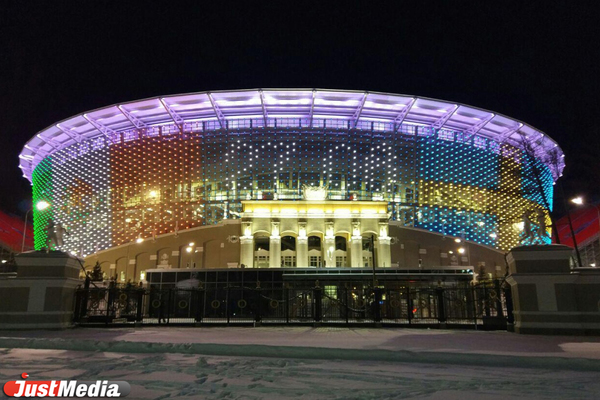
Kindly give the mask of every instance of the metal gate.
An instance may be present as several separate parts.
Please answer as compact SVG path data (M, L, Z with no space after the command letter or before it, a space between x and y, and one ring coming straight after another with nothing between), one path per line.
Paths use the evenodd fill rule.
M120 324L189 324L193 325L204 324L248 325L257 324L325 324L411 326L469 327L491 329L505 329L512 318L510 292L502 288L502 281L490 281L474 285L451 287L438 286L412 287L408 284L396 288L338 285L303 287L292 287L286 283L276 284L269 288L253 287L231 284L220 286L192 288L147 289L139 288L83 288L76 291L74 321L82 325L97 324L111 325Z

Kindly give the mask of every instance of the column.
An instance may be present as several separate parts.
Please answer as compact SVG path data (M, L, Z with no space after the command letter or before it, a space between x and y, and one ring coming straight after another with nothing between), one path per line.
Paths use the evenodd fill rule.
M308 268L308 238L306 235L306 222L298 222L298 236L296 242L296 264L298 268Z
M269 268L281 268L281 238L279 234L279 222L271 222L271 233L270 240L269 263Z
M254 252L253 237L251 231L251 222L242 222L242 235L240 238L240 265L243 264L246 268L250 268L254 267Z
M360 222L352 222L353 229L352 227L351 248L351 259L350 265L354 268L358 268L362 267L362 236L360 232Z
M380 234L377 241L378 246L378 250L377 267L391 267L391 250L390 246L391 242L391 239L388 235L388 221L385 222L380 222L379 225L380 230Z
M330 268L335 266L334 254L335 248L334 223L329 221L325 223L325 235L324 240L322 246L323 246L322 250L324 266Z
M377 267L386 267L386 268L391 266L391 252L390 248L391 238L389 237L384 238L380 237L377 242L378 246L378 254L377 263L378 263Z

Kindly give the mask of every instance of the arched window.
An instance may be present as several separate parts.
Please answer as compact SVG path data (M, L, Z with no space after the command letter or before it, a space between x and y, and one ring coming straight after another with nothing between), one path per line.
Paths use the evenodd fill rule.
M339 268L346 267L348 266L347 261L347 241L345 237L341 236L335 236L335 249L334 256L335 266Z
M317 236L309 236L308 241L308 250L316 250L321 251L321 238Z
M322 265L321 241L321 238L317 236L309 236L308 241L308 249L309 263L309 267L320 268Z
M269 237L262 236L258 236L254 238L254 268L269 268L269 258L270 242Z
M285 268L291 268L296 267L296 238L292 236L283 236L281 239L281 266Z
M270 241L268 237L255 237L254 240L254 251L264 250L269 251L270 249Z
M283 251L287 250L296 251L296 238L292 236L283 236L281 239L281 250Z
M347 251L347 241L345 237L341 236L336 236L335 239L335 250L338 250Z

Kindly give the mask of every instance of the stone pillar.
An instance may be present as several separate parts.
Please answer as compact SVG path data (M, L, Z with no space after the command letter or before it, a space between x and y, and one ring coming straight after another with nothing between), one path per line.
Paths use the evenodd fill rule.
M308 268L308 237L298 237L296 243L296 264L298 268Z
M354 268L358 268L362 267L362 236L360 230L360 222L354 221L352 224L351 250L350 266Z
M507 257L510 275L505 280L511 287L514 321L514 329L515 333L536 334L600 334L600 271L593 268L570 269L571 248L563 245L534 245L513 248Z
M378 256L377 260L378 264L377 267L384 267L386 268L391 267L391 250L390 246L391 242L391 238L389 237L384 238L380 237L377 242L378 244Z
M245 268L254 268L254 250L253 237L242 236L240 239L240 264L245 266Z
M5 329L61 329L71 327L73 318L75 291L77 286L83 286L83 280L79 279L81 266L78 260L66 253L59 251L38 251L20 254L16 256L17 270L17 277L12 279L0 280L0 328Z
M247 268L254 268L254 249L253 238L251 230L251 222L245 221L241 223L242 229L242 234L240 237L240 265L243 264Z
M384 267L386 268L391 267L391 250L390 246L391 242L391 239L388 235L388 221L379 222L379 236L377 241L378 249L377 267Z
M269 268L281 268L281 238L279 234L279 222L272 222L271 225L270 247L269 256Z

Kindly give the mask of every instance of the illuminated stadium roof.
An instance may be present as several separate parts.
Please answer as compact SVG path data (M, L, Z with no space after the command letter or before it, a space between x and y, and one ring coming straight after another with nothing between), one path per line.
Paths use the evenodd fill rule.
M203 92L157 97L109 106L72 116L37 133L24 147L20 155L20 166L26 178L30 180L36 165L46 157L75 143L98 137L108 138L112 142L116 142L120 132L166 125L184 126L184 130L201 130L199 122L212 121L212 129L244 129L229 121L244 119L262 120L265 126L271 126L268 122L274 119L301 119L301 127L313 127L313 120L332 119L343 121L343 129L372 129L375 123L382 132L398 130L402 123L463 132L467 135L478 135L500 142L508 142L523 149L523 137L531 144L537 158L547 164L556 179L561 175L564 165L562 150L553 140L537 129L518 120L475 107L452 102L421 97L376 92L320 89L253 89L249 90ZM196 128L188 127L195 123Z

